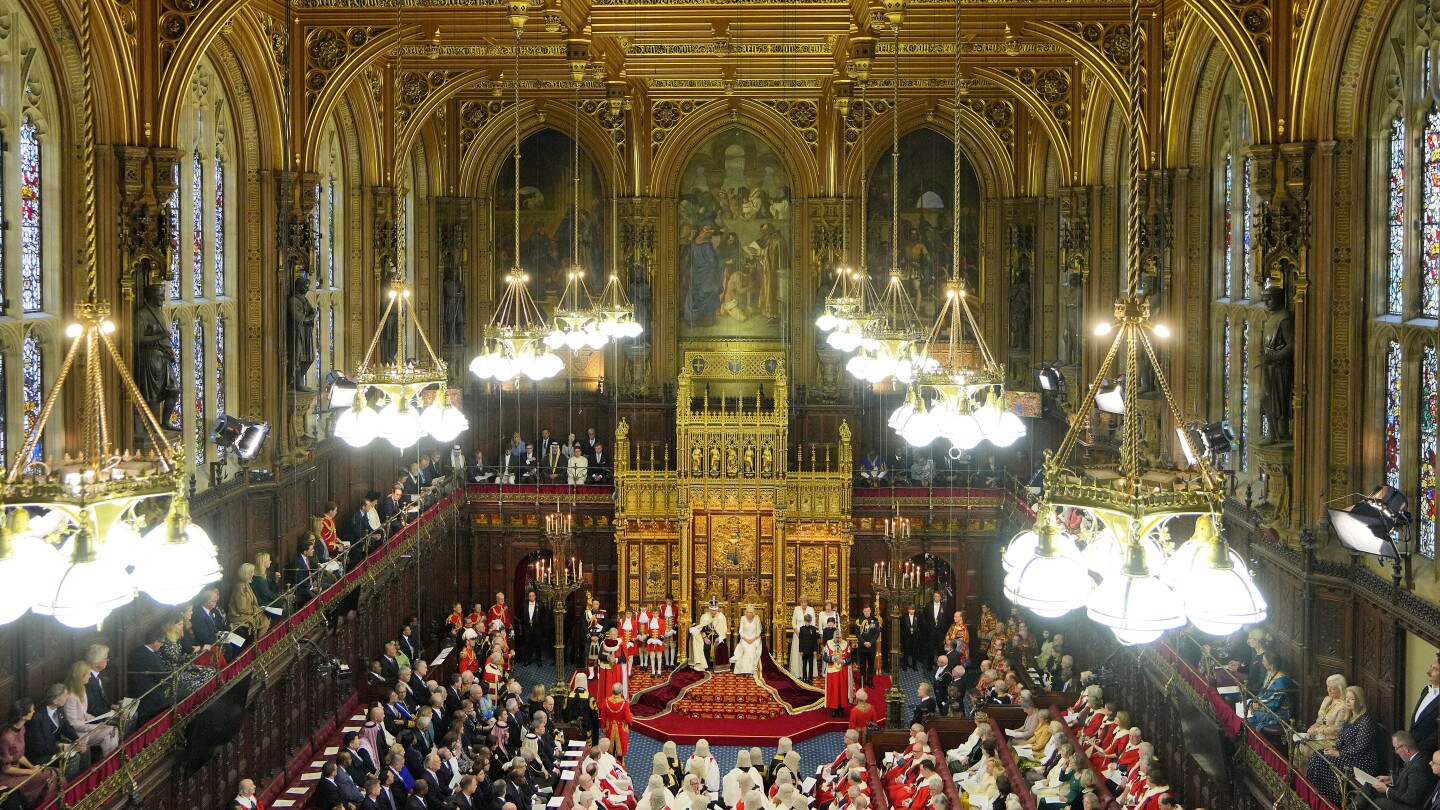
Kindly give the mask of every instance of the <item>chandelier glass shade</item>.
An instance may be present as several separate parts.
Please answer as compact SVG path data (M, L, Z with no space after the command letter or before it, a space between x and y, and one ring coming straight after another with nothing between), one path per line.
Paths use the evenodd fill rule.
M1052 509L1042 503L1039 519L1035 528L1017 535L1004 552L1003 558L1006 575L1004 582L1005 595L1017 604L1047 618L1057 617L1084 605L1094 586L1071 537L1061 529Z
M427 435L441 442L451 441L468 427L468 419L451 401L456 392L449 388L449 372L447 364L437 356L413 311L411 290L402 278L392 282L387 306L373 335L354 381L356 389L351 405L340 414L334 426L334 434L353 447L364 447L377 438L383 438L399 449L409 448ZM395 319L396 351L393 364L371 365L390 318ZM434 391L436 405L442 409L429 419L422 418L423 396ZM417 337L425 354L412 358L407 355L407 342L412 331Z
M1008 447L1027 433L1022 419L1002 406L1004 370L989 351L970 308L968 295L961 281L951 281L946 288L946 296L935 323L925 340L917 342L896 377L908 385L905 401L891 414L888 424L913 447L927 446L938 438L946 438L956 450L967 451L987 440L997 447Z
M606 285L596 302L595 307L601 333L611 339L634 338L643 334L644 328L636 319L635 309L628 297L617 273L612 272L609 276Z
M591 298L585 284L583 268L575 267L568 272L566 285L552 316L549 333L545 336L545 344L552 349L568 348L572 351L603 348L610 337L601 328L603 320L596 304Z
M470 364L470 370L482 380L489 379L504 382L523 377L539 381L555 376L564 369L564 362L551 351L546 339L550 332L543 316L528 290L529 275L515 268L505 278L506 288L486 329L482 351Z
M192 523L185 505L179 455L150 411L112 341L113 327L104 303L82 302L77 308L77 322L66 331L73 341L36 426L30 429L6 473L1 504L6 513L0 541L0 623L18 618L28 609L71 627L93 626L135 597L139 589L156 598L161 594L143 585L133 573L153 564L166 552L141 539L137 526L144 524L136 508L147 502L169 497L172 529L184 535L205 533ZM44 462L35 451L59 394L70 380L82 383L81 453ZM121 451L114 448L103 403L116 395L106 390L101 366L111 362L122 392L135 403L143 433L150 439L150 451ZM201 549L167 565L169 587L182 582L191 598L206 584L221 579L214 548L207 540Z

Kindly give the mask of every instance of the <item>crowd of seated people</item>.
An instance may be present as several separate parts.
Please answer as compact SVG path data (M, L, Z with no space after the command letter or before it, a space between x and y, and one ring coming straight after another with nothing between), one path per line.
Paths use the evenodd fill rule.
M589 427L585 436L579 438L571 431L563 441L553 437L549 429L541 429L539 439L525 440L519 431L512 432L495 457L488 458L483 450L478 450L468 459L457 451L451 470L463 463L464 481L471 483L497 483L511 485L594 485L603 486L612 484L614 467L609 448L598 436L595 427Z
M923 725L911 724L909 741L901 751L887 753L880 770L880 784L885 792L888 805L896 810L945 810L949 802L944 793L944 779L937 773L935 756L930 747L930 738Z
M1078 742L1078 749L1070 746L1067 736L1052 749L1049 758L1033 761L1027 777L1036 779L1036 795L1047 803L1079 805L1075 803L1103 783L1118 804L1138 810L1159 810L1173 806L1168 780L1159 766L1152 743L1144 740L1141 729L1131 724L1129 713L1112 702L1105 702L1102 688L1095 683L1085 688L1076 702L1060 720L1069 726ZM1055 727L1054 732L1064 734L1064 727Z
M870 447L856 466L855 486L871 488L899 486L918 487L946 486L967 487L992 487L1001 484L1005 471L997 466L994 454L961 453L958 458L953 458L945 451L928 447L892 449L888 456Z

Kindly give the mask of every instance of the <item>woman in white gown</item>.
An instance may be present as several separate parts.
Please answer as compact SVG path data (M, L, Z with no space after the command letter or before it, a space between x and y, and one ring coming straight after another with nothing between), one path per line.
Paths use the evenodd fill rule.
M801 594L792 613L791 626L792 632L787 661L790 674L797 679L803 676L803 664L799 650L799 630L803 625L806 614L810 617L813 626L820 628L820 625L816 624L816 615L814 609L808 605L808 596Z
M756 614L753 606L746 606L739 624L739 636L732 661L732 673L744 675L754 675L758 669L763 650L762 641L763 623Z

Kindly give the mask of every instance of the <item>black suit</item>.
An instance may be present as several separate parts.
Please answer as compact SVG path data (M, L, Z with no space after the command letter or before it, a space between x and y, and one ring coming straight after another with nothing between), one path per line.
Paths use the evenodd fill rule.
M321 779L317 784L310 801L310 807L325 810L330 810L345 803L339 785L332 779Z
M586 471L586 479L587 483L599 485L608 485L611 481L609 467L611 460L607 453L601 456L592 455L589 461L589 465Z
M290 584L294 586L297 605L303 605L315 597L313 576L315 569L313 562L302 554L297 554L290 568Z
M1427 685L1422 690L1410 715L1410 732L1415 738L1422 757L1428 759L1440 746L1440 695L1431 701L1422 713L1420 706L1430 689Z
M933 681L933 690L932 699L934 699L937 705L937 710L941 711L945 710L949 694L949 688L953 680L952 676L947 667L947 671Z
M461 810L471 810L477 806L472 798L466 796L462 793L457 792L449 799L449 806Z
M1431 769L1428 758L1422 753L1418 753L1402 766L1387 793L1374 799L1376 804L1384 810L1419 810L1434 789L1437 780Z
M103 673L92 673L91 678L86 684L86 691L87 705L91 714L100 714L105 712L113 705L113 701L109 698L102 679Z
M142 645L128 659L128 696L140 699L136 715L137 729L173 703L173 697L168 688L156 688L171 673L171 669L161 656L148 646Z
M912 714L911 725L923 723L924 717L928 715L932 715L938 713L938 705L933 695L925 698L917 705Z
M917 613L920 617L920 626L923 631L920 643L924 645L922 651L922 658L934 661L933 656L939 655L943 648L944 635L948 629L950 621L950 615L946 610L943 601L937 604L933 602L922 607Z
M219 632L231 630L228 620L218 606L209 611L196 604L194 609L192 621L196 643L200 645L212 645L217 643Z
M422 651L417 637L413 635L413 630L412 634L408 636L402 634L398 642L400 650L411 662L411 666L414 667L416 661L420 660Z
M374 801L375 807L379 810L400 810L399 804L400 800L398 796L387 792L386 788L382 787L379 794Z
M516 638L517 651L522 663L541 664L545 645L547 624L544 607L537 600L534 604L534 616L530 615L531 604L528 600L519 606L515 612Z
M378 504L377 509L382 524L382 528L388 530L392 520L396 515L400 513L404 505L402 501L387 494Z
M27 725L26 734L26 755L31 762L37 764L49 761L57 755L62 744L78 742L78 735L60 710L56 710L53 720L47 707L36 707L33 715Z
M921 647L923 638L919 612L912 614L907 612L900 619L901 667L907 668L924 664Z
M386 656L382 656L380 660L381 664L381 672L387 680L398 680L400 672L400 666L397 659Z

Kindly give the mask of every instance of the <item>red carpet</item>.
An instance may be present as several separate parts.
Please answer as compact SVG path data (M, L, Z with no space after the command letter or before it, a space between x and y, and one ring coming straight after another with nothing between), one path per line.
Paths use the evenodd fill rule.
M762 657L761 679L725 673L700 672L684 665L676 669L668 681L632 696L633 729L655 738L689 746L703 737L713 745L771 745L781 736L798 742L824 733L845 731L847 719L830 717L830 711L823 708L824 691L796 680L766 655ZM883 707L883 693L889 686L889 677L876 676L876 688L870 690L873 704Z

